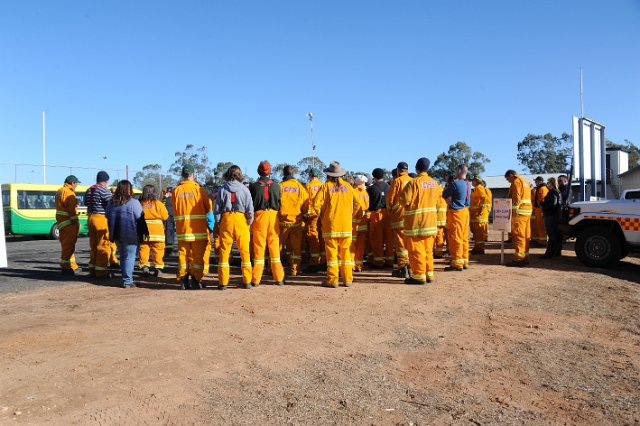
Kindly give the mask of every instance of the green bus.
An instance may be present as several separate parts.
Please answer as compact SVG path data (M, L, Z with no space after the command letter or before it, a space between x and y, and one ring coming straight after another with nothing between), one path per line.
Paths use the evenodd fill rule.
M57 239L60 235L56 224L56 212L55 197L56 191L63 185L41 184L30 184L10 183L1 185L2 200L5 229L6 234L21 235L48 236L53 239ZM84 204L84 196L88 186L77 186L76 193L79 205L78 212L80 227L79 234L88 234L87 221L87 210Z

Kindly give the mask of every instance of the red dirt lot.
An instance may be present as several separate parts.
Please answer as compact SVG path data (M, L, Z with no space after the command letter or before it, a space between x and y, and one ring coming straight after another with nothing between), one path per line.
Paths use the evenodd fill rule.
M529 268L500 267L496 248L486 255L473 257L469 271L443 273L444 261L437 261L435 284L411 287L390 276L389 270L362 272L351 288L321 288L322 274L296 277L280 288L268 282L255 289L179 291L171 275L137 281L141 288L127 289L84 282L5 294L0 300L0 424L114 425L267 424L361 425L486 424L634 424L640 423L640 260L629 258L610 271L587 269L569 253L562 259L547 261L533 258Z

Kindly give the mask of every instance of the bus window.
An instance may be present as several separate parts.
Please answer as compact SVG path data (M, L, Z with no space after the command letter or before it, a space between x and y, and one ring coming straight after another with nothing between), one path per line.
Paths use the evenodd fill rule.
M50 191L17 190L18 200L18 209L55 209L55 192Z
M2 193L2 201L3 207L9 207L10 205L10 194L9 190L3 190Z

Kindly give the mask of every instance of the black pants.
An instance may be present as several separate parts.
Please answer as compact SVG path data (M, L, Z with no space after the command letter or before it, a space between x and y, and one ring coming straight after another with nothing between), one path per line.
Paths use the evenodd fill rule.
M548 237L547 246L546 250L545 255L551 256L560 255L562 247L562 237L558 229L558 221L554 215L544 215L544 222Z

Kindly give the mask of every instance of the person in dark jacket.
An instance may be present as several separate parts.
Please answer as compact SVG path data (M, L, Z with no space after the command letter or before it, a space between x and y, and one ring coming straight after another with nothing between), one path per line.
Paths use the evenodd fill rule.
M558 224L562 209L563 198L557 187L557 183L555 178L550 178L547 183L547 187L549 191L543 200L540 204L542 208L544 223L548 238L545 254L539 256L542 258L550 258L558 254L561 249L562 240L558 230Z
M133 189L131 183L127 180L123 180L118 183L116 190L112 199L107 206L106 210L106 214L108 222L110 239L116 242L121 257L120 261L123 283L123 287L128 288L136 287L133 281L133 272L136 254L139 242L139 225L140 219L144 217L142 207L139 201L133 198Z

